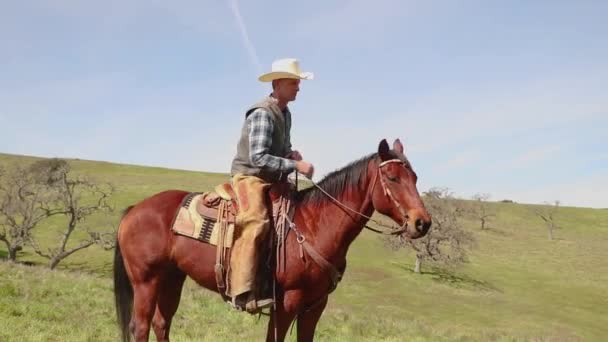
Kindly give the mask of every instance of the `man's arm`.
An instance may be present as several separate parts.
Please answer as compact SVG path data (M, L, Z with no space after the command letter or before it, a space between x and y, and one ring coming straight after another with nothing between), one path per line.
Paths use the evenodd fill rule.
M252 165L266 170L275 171L286 173L290 173L296 169L296 161L271 155L270 150L272 142L273 124L270 114L266 109L258 108L247 117L249 136L249 155Z

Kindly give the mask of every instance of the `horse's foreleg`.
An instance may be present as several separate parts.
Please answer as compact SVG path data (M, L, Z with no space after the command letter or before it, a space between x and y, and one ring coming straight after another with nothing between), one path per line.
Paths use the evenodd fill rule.
M278 300L276 304L276 312L272 312L270 318L267 331L267 336L266 341L271 342L275 342L284 341L285 337L290 325L294 319L296 313L294 305L288 305L286 309L285 303L291 304L290 302L285 300ZM285 298L289 298L289 294L285 294Z
M147 342L149 337L150 323L155 309L158 296L159 277L155 277L144 282L133 283L134 296L133 305L133 314L130 326L130 330L134 337L136 342L146 341Z
M172 319L179 305L182 289L186 275L178 269L172 271L165 274L160 284L156 310L152 321L152 325L157 339L157 341L169 342L169 335Z
M302 342L313 341L315 329L320 318L327 304L327 297L321 302L320 302L314 307L309 310L309 311L301 313L297 318L297 341Z

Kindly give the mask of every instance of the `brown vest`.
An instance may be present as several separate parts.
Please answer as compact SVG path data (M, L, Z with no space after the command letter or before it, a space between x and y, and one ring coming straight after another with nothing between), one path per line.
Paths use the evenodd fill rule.
M245 116L247 118L252 112L258 108L264 108L270 113L273 124L272 143L269 153L274 156L285 157L287 153L290 142L291 117L289 111L282 112L278 106L276 99L268 96L248 109ZM239 173L257 176L269 182L277 182L283 175L279 172L259 168L251 164L249 156L249 134L246 120L244 121L241 131L241 135L237 147L237 152L232 162L231 171L231 176Z

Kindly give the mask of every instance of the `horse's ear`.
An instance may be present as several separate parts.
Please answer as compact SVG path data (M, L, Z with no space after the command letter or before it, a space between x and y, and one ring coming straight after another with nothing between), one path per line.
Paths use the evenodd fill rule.
M394 142L393 145L393 150L402 154L404 153L404 148L400 140L400 139L397 138Z
M385 138L380 143L378 149L378 154L383 161L391 158L389 154L389 150L390 150L389 146Z

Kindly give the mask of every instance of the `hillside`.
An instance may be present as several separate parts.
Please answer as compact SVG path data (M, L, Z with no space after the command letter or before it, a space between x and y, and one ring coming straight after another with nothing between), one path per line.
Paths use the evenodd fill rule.
M464 226L477 238L477 248L471 252L468 263L457 269L449 271L423 266L423 274L412 273L414 258L409 251L388 251L376 234L364 231L351 248L345 277L331 299L317 330L317 339L331 341L474 340L601 341L608 333L608 228L608 210L580 208L561 208L559 216L560 229L555 232L555 240L549 242L543 223L531 213L531 205L508 203L491 203L498 213L488 230L482 231L471 221ZM68 258L55 273L39 268L0 263L0 341L80 341L84 340L115 341L117 331L114 324L113 298L110 275L112 254L93 246ZM81 160L70 160L74 172L114 184L117 190L112 202L116 209L112 217L94 217L89 224L100 229L114 229L121 209L151 194L168 189L204 191L229 178L223 174L194 172ZM256 322L256 318L230 311L218 296L199 288L189 280L172 330L175 341L207 340L263 339L266 319ZM63 223L58 218L37 229L36 236L49 244ZM31 162L35 158L0 154L0 166ZM26 249L18 259L38 264L45 261ZM230 329L231 324L244 324L244 328ZM7 253L1 244L0 258Z

